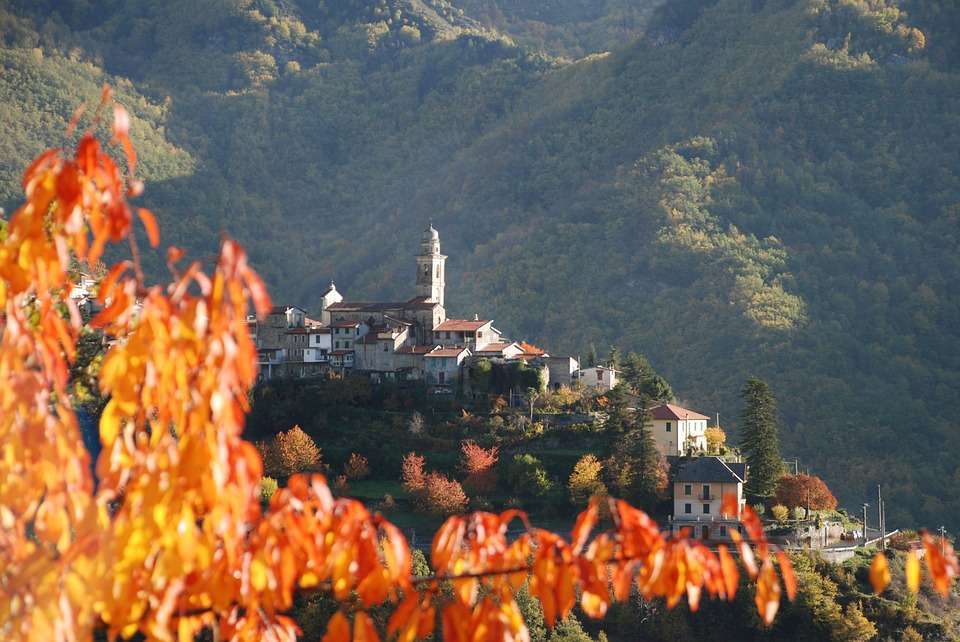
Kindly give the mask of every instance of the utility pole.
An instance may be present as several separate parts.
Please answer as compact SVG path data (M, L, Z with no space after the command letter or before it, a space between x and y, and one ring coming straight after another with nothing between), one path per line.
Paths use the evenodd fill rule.
M944 526L941 526L939 529L941 554L945 556L945 546L946 530Z
M863 503L863 543L865 547L867 543L867 509L870 505L867 503Z
M879 550L885 550L884 529L883 502L881 492L881 485L878 483L878 521L880 532L880 539Z

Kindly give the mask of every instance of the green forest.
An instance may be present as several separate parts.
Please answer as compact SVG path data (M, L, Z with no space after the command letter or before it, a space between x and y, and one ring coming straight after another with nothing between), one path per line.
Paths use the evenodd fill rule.
M331 278L349 298L402 297L413 287L412 249L429 218L440 231L448 259L447 308L452 315L484 314L507 333L563 354L613 346L645 353L689 406L720 417L735 441L739 385L754 374L771 383L783 418L781 450L827 480L843 504L855 506L884 484L889 525L960 528L960 394L960 6L950 0L672 0L668 2L557 0L170 0L7 0L0 3L0 204L9 212L20 202L19 174L38 151L62 143L69 116L82 101L95 105L102 83L109 82L129 110L147 189L142 202L156 212L168 243L208 257L226 232L243 242L277 300L314 309ZM159 257L147 257L155 275L163 269Z

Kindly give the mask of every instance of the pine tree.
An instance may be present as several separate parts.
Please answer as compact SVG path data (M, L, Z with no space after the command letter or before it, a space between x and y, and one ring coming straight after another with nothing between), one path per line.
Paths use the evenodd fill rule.
M615 369L619 369L620 365L620 360L621 358L619 349L615 346L611 346L610 350L608 354L607 363L608 367Z
M626 437L625 449L629 454L632 463L633 477L630 489L631 497L638 503L652 508L657 500L661 483L661 474L660 455L651 428L652 419L649 410L650 403L643 397L637 410L632 429Z
M626 355L622 365L622 377L625 382L635 390L640 390L644 382L653 377L654 371L648 360L642 355L632 351Z
M775 399L766 382L752 377L745 385L741 393L745 405L741 414L741 445L747 459L748 473L745 491L752 500L765 502L773 497L776 491L777 483L783 472L782 460L779 449L777 409Z
M598 359L597 353L595 345L591 342L589 349L586 359L586 367L592 367L597 365Z

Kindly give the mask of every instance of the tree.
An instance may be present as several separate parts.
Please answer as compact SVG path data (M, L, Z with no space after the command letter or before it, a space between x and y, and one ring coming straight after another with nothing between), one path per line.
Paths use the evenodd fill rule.
M553 483L539 459L529 454L516 454L507 469L507 481L511 489L522 495L527 496L539 497L547 494L553 488Z
M401 470L401 478L404 489L409 493L414 494L423 490L426 482L425 463L425 458L411 451L405 455L402 461Z
M591 342L586 358L586 367L592 367L596 366L598 362L598 358L596 349L595 345Z
M411 416L408 425L408 430L411 435L418 436L423 434L425 422L422 414L417 411L414 411Z
M724 449L727 437L725 431L718 426L711 426L706 429L705 434L707 445L707 452L714 454L722 454Z
M624 381L635 391L640 391L644 383L654 376L655 372L646 357L632 351L627 353L622 365L621 371L621 375Z
M786 522L790 515L790 511L788 507L782 504L777 504L771 507L771 515L778 523L782 523Z
M446 516L461 513L466 509L468 500L466 495L460 483L437 472L431 472L426 475L421 501L423 509L430 513L441 516Z
M797 475L786 475L780 478L777 482L775 497L777 502L791 508L803 507L813 510L834 510L839 503L823 480L816 476L799 474Z
M310 472L319 470L321 462L321 452L314 441L299 426L295 426L289 430L280 432L267 442L259 443L257 447L261 454L267 474L276 477L288 477L299 472Z
M671 403L675 401L675 396L671 386L664 378L658 375L653 375L651 378L643 382L640 389L640 393L653 401Z
M464 485L470 491L476 493L484 493L489 492L495 488L497 479L495 470L495 466L499 459L499 448L495 446L487 449L483 448L472 441L466 441L461 444L461 467L465 474Z
M580 458L575 465L568 481L568 489L572 503L576 506L581 506L594 496L607 496L607 489L600 478L603 466L597 457L592 454L587 454Z
M612 526L600 531L596 502L578 516L569 541L548 530L531 528L508 540L510 522L529 518L515 511L449 517L437 532L430 555L434 572L461 590L447 591L448 583L414 577L411 551L400 529L354 500L334 497L322 474L294 474L263 509L260 499L261 460L255 447L241 438L249 391L256 381L256 350L246 325L250 305L262 319L272 307L267 291L237 242L224 240L210 276L197 264L178 267L183 252L173 247L166 254L174 276L168 288L146 284L131 226L138 219L151 245L160 243L154 216L127 203L143 188L135 178L136 157L128 136L129 116L118 105L114 109L114 139L126 155L126 177L90 132L83 133L72 158L59 148L42 154L28 169L23 181L27 202L13 214L0 240L0 443L17 457L0 457L0 626L6 640L90 639L98 627L109 637L142 635L151 639L293 640L298 629L288 615L301 588L326 595L333 610L323 638L329 642L381 639L370 613L389 607L386 635L406 640L430 636L439 619L445 640L467 639L467 628L485 630L488 639L522 639L527 635L513 592L526 579L549 627L568 616L577 602L588 617L601 617L612 601L628 599L630 585L673 606L685 595L695 610L701 594L731 599L741 574L724 547L715 552L692 540L664 536L650 517L623 501L611 502ZM98 385L108 401L100 418L101 450L96 488L68 395L69 370L81 324L63 293L69 291L64 263L69 252L95 263L108 243L131 242L131 259L111 267L100 291L105 307L90 323L115 339L104 357ZM756 581L757 606L766 623L774 619L782 584L793 598L789 565L782 564L783 582L773 569L774 552L756 515L747 509L742 520L756 551L745 571ZM950 546L938 547L925 537L926 556L938 591L945 593L958 566ZM96 117L110 104L107 88Z
M607 361L607 366L616 370L619 369L620 363L620 353L619 349L615 346L611 346L608 354Z
M769 501L776 492L777 482L784 472L779 448L777 408L774 398L767 384L761 380L754 378L748 380L741 392L744 405L741 415L741 443L749 469L745 490L751 501Z

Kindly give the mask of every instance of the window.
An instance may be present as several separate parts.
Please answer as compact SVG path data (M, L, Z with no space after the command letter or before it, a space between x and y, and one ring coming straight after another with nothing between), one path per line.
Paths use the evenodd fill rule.
M483 338L483 333L482 331L478 331L476 334L476 337L478 340Z
M704 500L710 499L710 485L708 484L704 484L702 488L702 495Z
M438 383L440 384L444 384L445 382L445 374L447 374L443 371L438 372Z
M338 349L341 347L340 341L338 340L336 341L335 342L335 348Z
M441 269L439 263L436 268L436 277L439 278L441 274Z
M451 337L451 333L452 332L449 331L445 332L445 337L446 339L450 339Z
M710 504L706 503L705 502L702 506L703 510L703 514L710 514Z
M688 503L687 502L684 506L684 513L687 514L691 514L692 512L692 504Z
M383 345L383 352L388 352L388 344L385 342Z
M727 530L726 526L721 525L719 528L719 533L721 537L726 537L727 535Z
M671 432L672 426L671 427L671 422L667 421L665 425L665 428L666 432Z
M685 485L684 486L684 494L688 496L692 494L692 486L691 484L687 484Z

